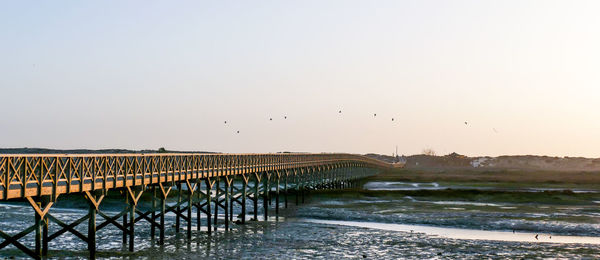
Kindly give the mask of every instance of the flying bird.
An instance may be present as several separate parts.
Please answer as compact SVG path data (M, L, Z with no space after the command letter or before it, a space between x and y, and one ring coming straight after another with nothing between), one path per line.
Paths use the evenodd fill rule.
M394 118L392 118L391 121L394 121Z
M540 240L538 238L538 234L536 234L535 239L538 240Z
M468 122L465 121L464 124L467 125L468 125Z
M340 109L338 113L342 113L342 111Z
M227 124L227 121L224 121L224 124Z
M375 118L377 114L375 112L374 116Z
M270 121L272 121L272 118L270 118Z
M287 116L284 116L284 119L287 119Z
M241 133L239 132L241 131L237 131L237 134Z

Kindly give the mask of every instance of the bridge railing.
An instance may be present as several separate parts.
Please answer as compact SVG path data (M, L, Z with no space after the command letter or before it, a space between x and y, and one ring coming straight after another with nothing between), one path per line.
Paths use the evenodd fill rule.
M294 153L272 154L206 154L172 153L170 154L34 154L0 155L0 200L50 195L54 198L60 194L145 185L169 182L178 182L188 180L271 171L289 170L310 167L326 167L334 165L349 167L365 167L376 168L389 167L386 163L363 156L350 154L302 154Z

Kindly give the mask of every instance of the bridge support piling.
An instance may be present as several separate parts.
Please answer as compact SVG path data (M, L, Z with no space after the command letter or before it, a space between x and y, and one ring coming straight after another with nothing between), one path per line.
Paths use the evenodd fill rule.
M304 184L305 183L301 184L301 203L304 204L305 202L305 192L306 186L305 188Z
M202 200L201 183L199 180L196 185L197 185L197 192L198 196L197 201L194 205L196 206L196 210L197 226L197 232L199 233L201 230L201 220L202 204Z
M341 189L343 181L344 181L343 176L341 176L339 169L339 168L335 170L336 185L335 186L336 188Z
M309 182L309 176L306 176L309 174L307 169L303 169L305 170L302 170L301 181L301 203L304 204L305 202L305 193L307 190L307 185Z
M269 198L270 187L269 186L269 179L270 177L268 172L265 172L265 176L263 176L264 180L263 187L263 201L264 217L264 221L267 221L268 219Z
M42 219L42 256L47 256L48 254L48 240L49 242L48 235L49 221L47 215L44 215ZM48 206L48 200L45 200L43 204L44 204L44 208Z
M235 177L233 176L230 177L231 181L230 179L229 190L230 197L229 210L229 221L230 223L233 222L234 210L235 190L234 192L235 184Z
M42 231L42 256L47 256L48 254L48 225L49 223L47 218L44 218L43 221L42 226L43 224Z
M217 231L217 221L219 204L220 196L220 177L217 177L216 180L216 187L215 191L216 191L215 197L215 201L214 218L214 231Z
M90 206L89 212L90 216L88 226L88 248L90 259L95 259L96 249L96 209L91 204Z
M123 225L122 236L122 244L125 245L127 244L127 237L128 233L127 229L128 225L128 214L127 210L129 209L129 199L127 195L125 193L126 197L126 198L123 217L122 221Z
M126 187L128 195L127 198L130 213L129 216L129 251L132 252L134 251L134 246L135 220L136 206L145 188L144 186L137 188Z
M329 171L330 180L329 189L333 189L337 188L337 181L334 168Z
M156 193L156 186L152 186L152 206L151 210L152 210L151 214L151 218L153 222L156 220L156 202L157 198ZM150 229L151 229L150 234L151 232L151 240L154 241L155 237L155 227L154 223L152 223Z
M323 169L321 169L320 172L321 173L320 176L319 186L318 188L319 190L323 190L326 189L329 183L329 182L326 178L329 176L327 171Z
M225 231L229 231L229 213L230 215L229 208L229 204L230 196L229 192L230 188L230 181L229 177L226 176L225 179L225 186L224 190L223 190L225 194L224 199L224 213L225 213L224 217Z
M188 185L187 212L187 238L188 240L191 239L192 235L192 217L193 197L193 192L194 192L189 185Z
M178 182L176 186L178 193L178 197L177 201L176 214L175 232L178 233L180 232L180 219L181 209L180 205L182 200L181 199L181 184L179 183Z
M208 235L211 235L212 231L212 225L211 221L212 217L211 213L212 193L212 188L214 184L214 182L209 179L205 179L206 193L206 206L207 226L207 231Z
M166 198L162 197L161 198L161 208L160 221L159 240L159 244L162 245L164 244L165 234L165 224Z
M279 201L280 189L280 174L281 173L277 172L276 189L276 209L276 218L278 221L279 217L279 205L280 199Z
M241 223L244 224L245 224L246 216L246 203L247 195L248 179L244 174L243 177L242 189L241 202Z
M288 172L289 171L285 170L284 183L284 201L285 206L284 206L287 210L288 206Z
M134 240L135 220L135 210L136 206L135 203L131 203L129 206L130 211L129 218L130 216L129 231L129 251L132 252L134 251Z
M42 252L42 241L43 217L40 213L36 211L35 216L35 255L39 258L43 257ZM42 203L38 201L36 203L38 207L38 208L42 208Z
M258 173L256 173L255 176L253 203L254 219L256 222L258 219L258 208L259 190L259 186L260 178Z
M202 204L203 206L202 200L202 196L203 194L201 188L201 183L202 183L200 179L198 179L196 183L196 187L197 199L196 203L192 204L196 207L197 227L197 232L199 233L201 230L201 214L204 209L203 210Z
M294 186L295 204L297 207L299 204L299 186L300 188L299 182L299 178L297 174L296 170L294 170L294 176L295 182Z
M161 214L160 212L159 237L159 245L164 245L165 235L165 223L166 205L166 201L167 197L171 190L172 186L169 186L166 190L162 183L159 183L158 188L159 186L161 194L160 192L161 197L160 198L160 208Z
M104 197L104 194L100 195L94 194L89 192L85 192L88 202L89 210L88 217L89 215L88 222L88 228L87 245L89 253L90 259L95 259L96 255L96 239L97 227L96 222L99 205Z

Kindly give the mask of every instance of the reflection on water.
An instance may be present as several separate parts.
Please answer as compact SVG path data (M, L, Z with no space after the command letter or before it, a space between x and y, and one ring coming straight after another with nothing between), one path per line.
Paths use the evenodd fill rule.
M449 188L444 186L440 186L439 184L434 182L430 183L424 183L402 182L369 182L363 186L364 189L369 190L391 190L389 191L396 190L437 190Z
M575 189L569 188L547 187L505 187L485 186L475 186L456 184L449 184L441 185L436 182L423 183L415 182L374 181L364 184L363 188L367 190L378 191L394 191L427 190L459 189L493 190L498 191L525 192L534 192L557 191L567 191L575 193L595 193L599 190L587 189Z
M459 239L467 239L501 241L548 243L563 243L586 244L600 244L600 237L568 236L555 235L517 232L495 231L449 228L437 227L418 225L394 224L370 222L346 221L323 220L311 219L302 219L302 221L325 224L339 225L378 229L393 231L425 233L424 234L432 236L438 236L446 238Z

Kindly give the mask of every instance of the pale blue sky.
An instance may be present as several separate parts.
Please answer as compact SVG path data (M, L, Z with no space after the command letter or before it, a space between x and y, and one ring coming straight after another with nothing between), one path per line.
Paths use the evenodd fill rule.
M268 152L287 151L375 153L391 154L397 144L400 154L420 153L423 148L432 148L440 154L455 152L470 155L529 154L600 157L600 1L351 1L0 1L0 110L0 147L95 148L121 148L136 149L164 147L179 150L204 150L226 152Z

